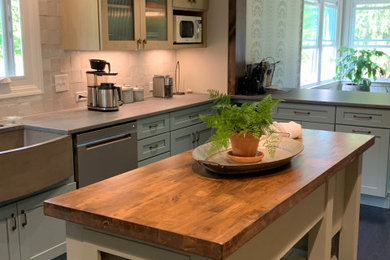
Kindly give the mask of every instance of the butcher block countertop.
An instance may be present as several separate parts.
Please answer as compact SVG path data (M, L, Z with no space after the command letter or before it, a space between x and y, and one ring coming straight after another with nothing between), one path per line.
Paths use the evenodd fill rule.
M310 130L305 130L303 137L304 151L284 167L264 173L236 177L216 175L207 171L193 159L191 151L186 152L158 162L114 177L48 200L44 204L44 214L108 232L157 244L214 259L225 259L279 217L291 209L334 175L349 164L375 143L373 136Z

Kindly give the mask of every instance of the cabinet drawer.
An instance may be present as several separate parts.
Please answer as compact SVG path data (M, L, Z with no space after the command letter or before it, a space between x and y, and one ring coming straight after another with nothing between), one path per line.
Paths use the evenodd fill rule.
M151 157L164 153L169 152L170 150L170 135L169 133L165 133L160 135L141 140L137 142L138 157L138 161L144 160Z
M310 122L331 123L335 123L335 107L333 106L311 105L305 104L279 103L273 111L273 118L278 119L297 120Z
M208 7L208 0L173 0L173 8L176 9L184 9L201 10L206 10Z
M142 161L138 162L138 167L142 167L155 162L165 159L170 157L170 152L166 152L168 153L164 153L150 158Z
M209 103L211 104L207 104L190 108L181 110L179 111L171 112L170 117L170 127L171 131L174 130L185 127L200 123L202 122L200 118L199 119L199 115L208 115L212 114L214 110L212 108L213 104Z
M169 123L169 114L167 113L165 114L159 115L146 118L138 120L137 123L137 129L138 139L142 139L160 134L168 132L170 130Z
M320 123L306 122L302 122L302 128L307 129L319 130L334 131L334 124Z
M368 109L345 107L337 107L336 119L338 124L344 124L355 125L366 126L377 127L390 128L390 110L372 109Z

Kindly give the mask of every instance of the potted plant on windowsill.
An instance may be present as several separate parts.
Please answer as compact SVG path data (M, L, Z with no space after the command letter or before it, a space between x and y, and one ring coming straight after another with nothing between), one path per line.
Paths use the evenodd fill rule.
M209 154L219 151L223 148L228 149L230 140L233 156L248 157L253 157L257 155L258 144L261 137L273 132L270 128L273 122L271 113L273 108L282 100L275 100L269 95L259 102L249 103L245 103L240 106L231 104L230 96L226 94L222 94L215 90L209 90L210 98L214 99L214 108L219 112L209 116L201 116L201 119L210 127L216 129L215 134L210 138L211 144ZM272 157L275 151L277 138L268 135L263 143Z
M336 76L333 78L341 80L347 78L351 80L351 84L355 85L357 90L366 91L370 90L371 83L371 78L375 80L377 79L377 75L385 76L385 70L378 65L375 60L381 57L388 57L384 52L375 50L360 49L360 50L343 46L338 49L338 51L342 56L336 60Z

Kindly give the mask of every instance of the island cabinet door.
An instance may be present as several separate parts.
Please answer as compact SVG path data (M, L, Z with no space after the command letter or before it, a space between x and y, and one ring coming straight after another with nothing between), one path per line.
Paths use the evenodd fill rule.
M75 183L70 183L59 188L28 198L17 203L18 217L18 222L21 250L21 256L22 260L31 259L52 259L66 253L66 241L65 221L43 215L43 201L50 198L57 196L75 189L76 187Z
M386 129L371 128L356 126L336 125L336 131L341 132L347 132L351 133L375 135L375 144L364 153L363 152L362 173L362 186L361 193L374 196L385 197L386 195L386 188L388 171L389 143L390 130Z
M20 259L19 238L18 229L17 214L16 203L9 205L0 208L0 259L9 260Z

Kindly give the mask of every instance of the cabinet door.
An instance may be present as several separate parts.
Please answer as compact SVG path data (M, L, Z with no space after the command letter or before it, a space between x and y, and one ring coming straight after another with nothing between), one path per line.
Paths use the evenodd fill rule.
M17 213L16 204L11 204L0 208L0 259L5 260L16 260L20 259L19 237L18 230Z
M171 132L171 154L172 156L189 150L194 148L204 143L209 139L212 134L212 129L208 128L205 123L201 123L196 125L184 128Z
M386 196L386 187L388 171L389 140L390 130L386 129L369 128L365 127L352 126L336 125L336 131L345 132L366 134L375 135L375 144L364 153L363 152L362 173L362 186L361 193L369 195L384 197Z
M19 226L19 230L21 250L21 256L23 260L28 259L52 259L66 252L66 245L65 241L66 237L65 225L65 221L43 215L43 201L75 189L75 183L71 183L21 201L17 203Z
M136 0L100 0L100 15L101 43L101 50L136 50L140 48L141 44L140 40L141 36L140 29L141 29L140 20L140 1Z
M165 49L172 48L173 38L173 19L172 0L145 0L141 2L141 33L142 49Z
M194 148L196 144L196 136L194 131L194 127L192 126L193 127L188 127L177 130L171 132L171 156L187 151Z
M207 142L214 132L215 131L211 128L207 127L208 126L204 123L197 125L195 129L195 132L197 136L197 141L196 146L202 145L203 144Z

